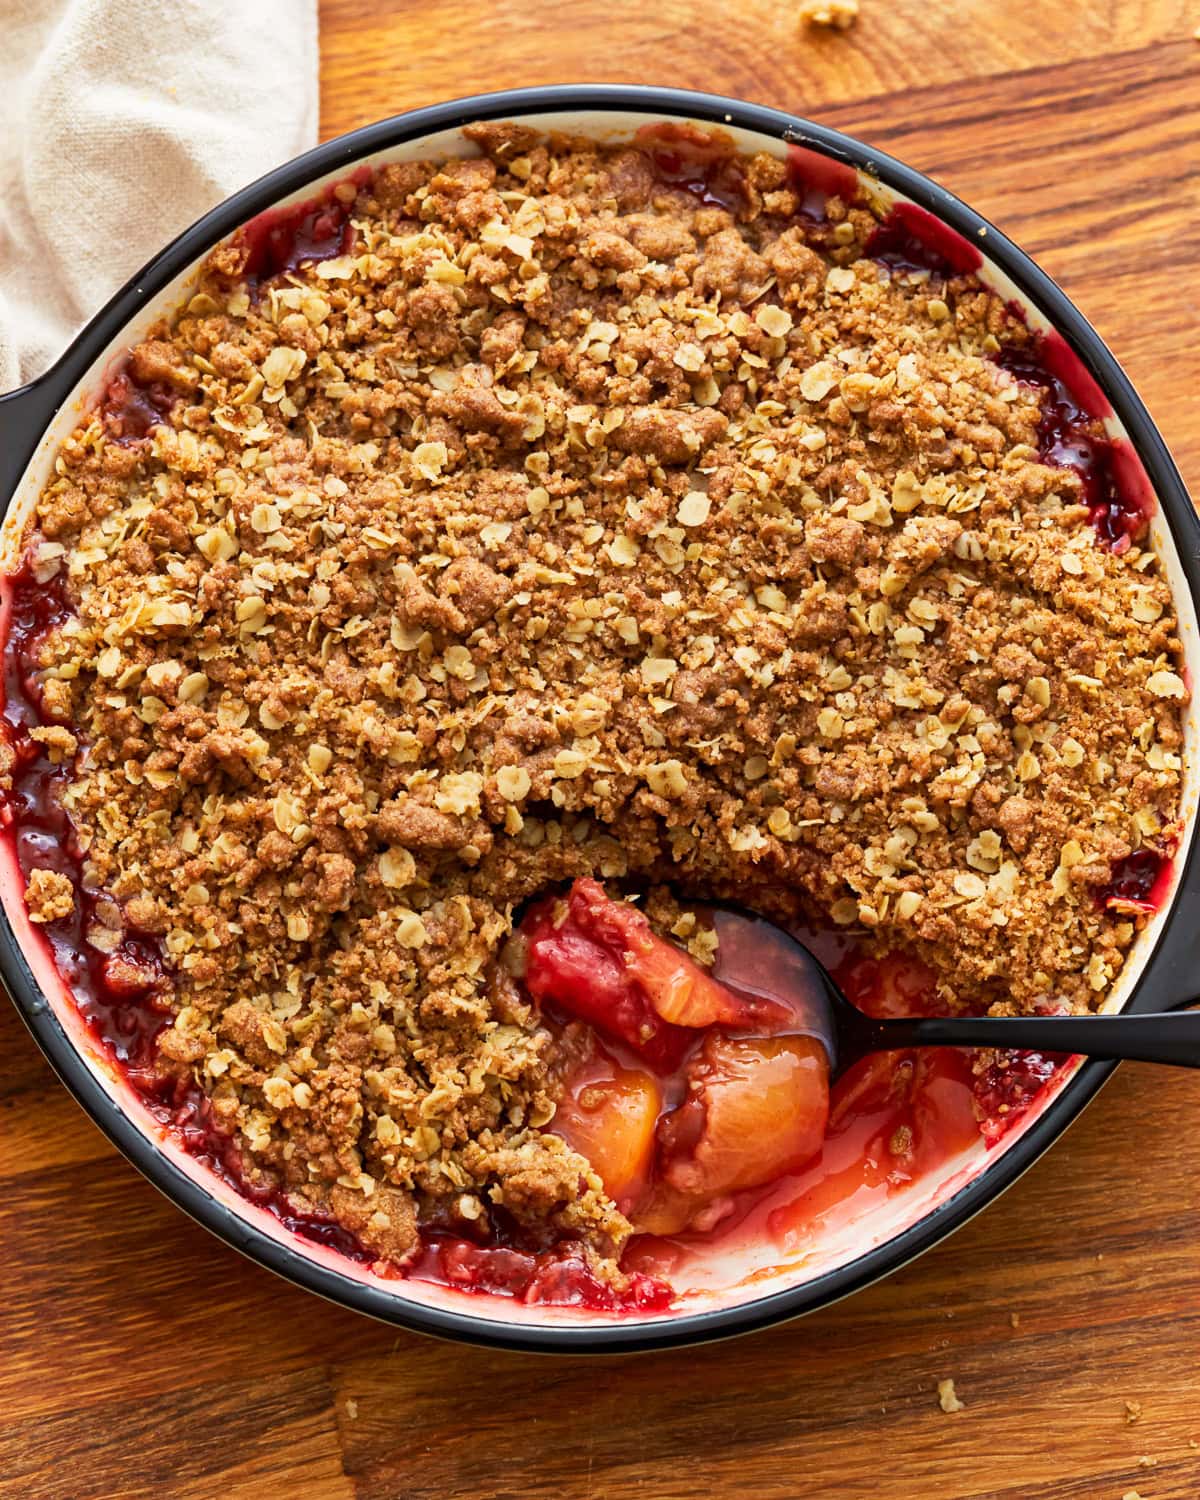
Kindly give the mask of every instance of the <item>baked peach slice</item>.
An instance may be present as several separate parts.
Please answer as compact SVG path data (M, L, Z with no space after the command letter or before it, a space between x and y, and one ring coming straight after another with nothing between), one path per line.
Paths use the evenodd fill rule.
M626 1213L640 1199L649 1181L656 1143L656 1127L662 1107L662 1094L657 1080L647 1071L623 1067L597 1048L591 1057L566 1083L552 1127L568 1144L591 1162L611 1199Z
M716 981L684 951L655 934L644 914L626 903L610 899L594 879L578 879L564 899L549 899L531 908L520 928L525 939L524 984L535 999L553 1001L568 1013L636 1049L656 1067L675 1067L693 1044L696 1030L715 1025L737 1030L766 1031L778 1029L791 1017L785 1008L761 997L741 996Z
M642 987L656 1013L670 1024L697 1029L714 1026L757 1031L775 1029L790 1019L790 1013L781 1006L760 996L741 996L713 978L684 951L653 933L644 915L617 902L627 944L625 956L626 970Z
M706 1227L733 1194L764 1185L799 1169L821 1151L829 1112L829 1084L827 1056L818 1040L804 1036L734 1038L711 1033L687 1067L687 1100L662 1119L658 1133L658 1183L645 1208L636 1215L637 1227L653 1233L674 1233L688 1227Z

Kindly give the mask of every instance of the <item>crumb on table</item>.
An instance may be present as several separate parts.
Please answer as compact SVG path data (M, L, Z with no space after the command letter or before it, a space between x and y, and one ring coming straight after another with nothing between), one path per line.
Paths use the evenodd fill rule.
M948 1378L939 1380L937 1390L939 1406L944 1413L952 1414L965 1409L965 1404L957 1396L954 1379Z
M801 7L801 20L805 25L845 31L856 24L859 14L858 0L803 0Z
M30 920L43 925L69 916L74 906L74 889L70 880L66 875L47 869L38 868L31 871L26 886L26 899Z

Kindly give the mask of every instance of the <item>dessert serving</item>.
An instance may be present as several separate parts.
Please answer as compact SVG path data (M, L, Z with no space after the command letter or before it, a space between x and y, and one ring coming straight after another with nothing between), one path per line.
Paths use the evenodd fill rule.
M1104 1004L1166 883L1179 836L1184 675L1172 593L1146 540L1152 497L1131 451L1107 434L1083 364L979 279L979 250L914 206L874 207L851 172L807 153L740 155L722 133L662 124L619 146L495 122L466 128L477 157L385 164L253 221L211 254L182 304L116 365L62 446L25 531L5 623L3 806L33 921L95 1035L173 1138L296 1232L387 1274L543 1303L646 1316L671 1308L686 1259L732 1231L803 1245L855 1194L900 1194L954 1150L1003 1137L1063 1060L1027 1054L884 1054L833 1081L796 986L755 923L713 903L763 913L811 942L855 1001L875 1014L1088 1012Z

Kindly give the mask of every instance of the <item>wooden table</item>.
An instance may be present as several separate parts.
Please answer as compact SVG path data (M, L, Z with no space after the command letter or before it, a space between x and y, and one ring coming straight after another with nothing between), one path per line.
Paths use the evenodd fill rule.
M1195 1500L1200 1491L1200 1226L1200 1083L1193 1076L1126 1066L1059 1146L996 1207L891 1281L811 1319L719 1347L598 1362L485 1354L396 1333L294 1290L194 1227L118 1157L57 1084L9 1006L0 1002L0 1494L7 1500L169 1497L173 1500L476 1500L606 1500L695 1496L920 1500ZM861 24L844 36L802 32L791 0L471 0L324 0L322 126L327 136L407 107L500 86L585 80L650 81L738 94L844 127L928 170L1009 231L1059 279L1121 357L1200 494L1200 200L1195 167L1200 147L1200 4L1188 0L863 0ZM966 1409L944 1415L934 1389L950 1375Z

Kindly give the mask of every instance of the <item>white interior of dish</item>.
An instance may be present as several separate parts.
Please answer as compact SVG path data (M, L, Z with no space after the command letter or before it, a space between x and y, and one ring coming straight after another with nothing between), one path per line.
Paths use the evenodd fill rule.
M481 1297L417 1281L386 1279L286 1230L272 1215L247 1201L172 1143L110 1062L98 1051L52 963L44 937L28 921L19 873L9 845L0 854L0 900L51 1008L99 1084L140 1131L154 1139L177 1168L249 1224L306 1257L353 1280L369 1282L400 1299L461 1311L500 1322L575 1325L606 1321L606 1315L543 1307L526 1307L498 1297ZM782 1257L778 1248L760 1239L740 1244L731 1237L683 1283L676 1277L680 1311L691 1313L733 1307L795 1286L844 1265L917 1223L1008 1152L1069 1079L1064 1074L999 1146L988 1151L980 1141L915 1186L840 1223L817 1241ZM108 364L141 338L152 323L187 297L195 265L151 299L94 362L47 431L22 480L0 531L0 569L11 571L17 559L20 534L52 465L57 446L75 425L83 400L98 389ZM334 172L313 180L281 203L304 200L324 185L342 180L358 165L478 154L457 130L445 130L381 152L348 159ZM1151 521L1150 540L1172 586L1191 679L1200 683L1200 643L1196 614L1173 539L1160 514ZM539 128L568 130L610 142L627 140L643 125L662 122L663 116L631 111L591 110L525 115L523 122ZM1194 702L1187 712L1183 808L1186 836L1175 864L1176 878L1188 853L1196 819L1199 715ZM1105 1009L1123 1008L1158 938L1174 888L1139 937ZM988 262L986 236L977 240L985 259L980 278L1024 310L1031 327L1045 331L1050 325L1001 270ZM786 156L786 145L774 137L726 125L739 149ZM904 197L871 177L860 177L870 199L885 209ZM0 584L0 628L6 624L9 591ZM1115 416L1106 423L1113 438L1129 437Z

